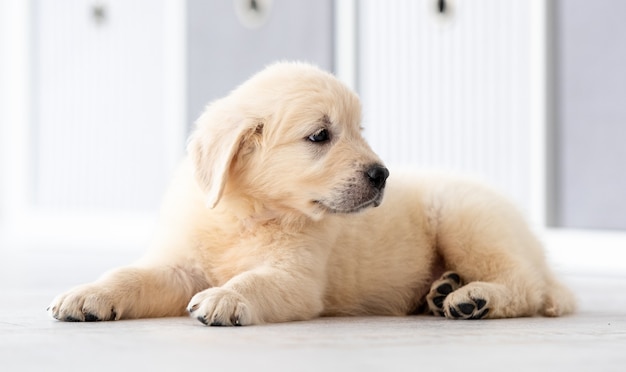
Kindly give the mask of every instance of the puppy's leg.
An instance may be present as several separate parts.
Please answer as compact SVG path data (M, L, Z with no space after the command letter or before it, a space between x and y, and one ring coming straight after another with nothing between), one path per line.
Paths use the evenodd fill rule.
M492 308L501 311L493 317L505 317L541 314L545 316L555 317L571 313L575 310L575 303L573 294L560 283L550 280L536 289L535 296L538 292L543 294L541 299L535 298L534 303L539 304L537 308L528 299L535 297L527 295L525 299L515 299L510 297L517 293L505 284L500 284L480 282L473 282L451 293L444 299L443 310L446 317L454 319L480 319L487 316ZM527 312L515 313L528 306ZM524 304L524 302L530 302L530 304Z
M272 267L263 267L237 275L221 287L209 288L195 295L189 303L188 310L191 316L196 318L205 325L219 326L242 325L310 319L319 315L323 308L321 285L311 277L288 270Z
M64 321L90 321L113 320L128 318L161 317L166 316L178 316L184 314L186 304L194 293L209 286L200 271L181 266L163 266L146 267L126 267L110 272L97 281L77 287L55 298L48 309L49 313L56 319Z
M541 314L555 316L572 312L575 299L554 280L544 257L542 247L518 212L507 201L492 193L478 187L465 189L455 189L456 192L446 195L446 204L439 207L437 223L438 251L443 258L448 269L457 273L467 284L448 294L443 302L442 310L447 318L461 319L492 318L530 316Z
M547 290L547 284L544 279L545 264L537 261L534 268L531 259L518 252L526 248L512 237L501 240L490 235L489 230L480 229L465 237L457 235L452 242L443 239L440 249L447 266L466 281L465 285L448 293L442 305L442 311L447 318L462 319L493 318L531 316L539 313ZM527 247L531 252L535 247Z
M473 282L465 286L461 278L456 272L449 271L443 274L441 278L433 283L430 291L426 298L429 309L435 315L455 319L480 319L485 317L489 314L491 306L496 306L495 299L507 298L507 291L504 286L491 283L477 282Z

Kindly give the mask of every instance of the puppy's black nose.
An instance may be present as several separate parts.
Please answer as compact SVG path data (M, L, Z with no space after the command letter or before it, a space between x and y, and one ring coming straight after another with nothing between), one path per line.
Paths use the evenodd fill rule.
M369 181L372 186L381 191L384 187L387 179L389 175L388 169L382 166L378 165L374 165L369 168L366 172Z

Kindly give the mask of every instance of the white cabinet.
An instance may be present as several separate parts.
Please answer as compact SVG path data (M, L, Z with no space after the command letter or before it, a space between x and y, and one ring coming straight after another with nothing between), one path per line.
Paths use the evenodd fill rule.
M9 70L13 80L10 87L23 87L24 91L9 109L16 115L6 115L10 120L2 123L2 216L3 240L36 245L101 245L108 241L126 243L147 240L149 227L155 217L168 180L183 152L186 130L184 119L184 3L173 0L104 0L12 1L5 8L22 17L9 31L22 37L20 45L1 45L1 49L22 63L3 63L0 67ZM12 88L3 86L3 93Z
M168 174L164 150L168 139L164 134L167 105L165 91L165 18L163 1L143 0L110 0L101 2L69 0L48 1L42 0L33 2L33 90L31 139L32 153L33 201L37 206L59 209L108 209L155 210Z
M445 1L446 11L440 14L436 0L401 0L397 1L365 0L359 3L358 83L363 101L365 134L376 151L389 163L406 164L423 168L451 169L477 175L510 196L529 213L533 207L533 175L531 171L532 151L541 151L541 143L532 143L531 102L531 8L527 0L495 0Z

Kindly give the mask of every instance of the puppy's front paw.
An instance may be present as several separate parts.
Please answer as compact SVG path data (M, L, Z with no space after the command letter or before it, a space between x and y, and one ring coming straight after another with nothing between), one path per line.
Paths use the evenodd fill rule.
M195 295L191 300L187 309L191 316L194 317L204 324L212 326L237 326L254 324L252 310L250 304L240 295L234 291L222 288L210 288Z
M119 310L115 296L105 289L93 284L88 284L76 288L68 292L56 297L48 308L49 315L58 320L74 322L115 320L119 319Z

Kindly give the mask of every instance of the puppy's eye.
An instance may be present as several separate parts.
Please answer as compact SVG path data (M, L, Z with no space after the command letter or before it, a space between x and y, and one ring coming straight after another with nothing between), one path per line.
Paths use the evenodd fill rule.
M329 140L330 140L330 134L327 129L321 129L316 132L310 135L307 139L312 142L317 143L325 142Z

